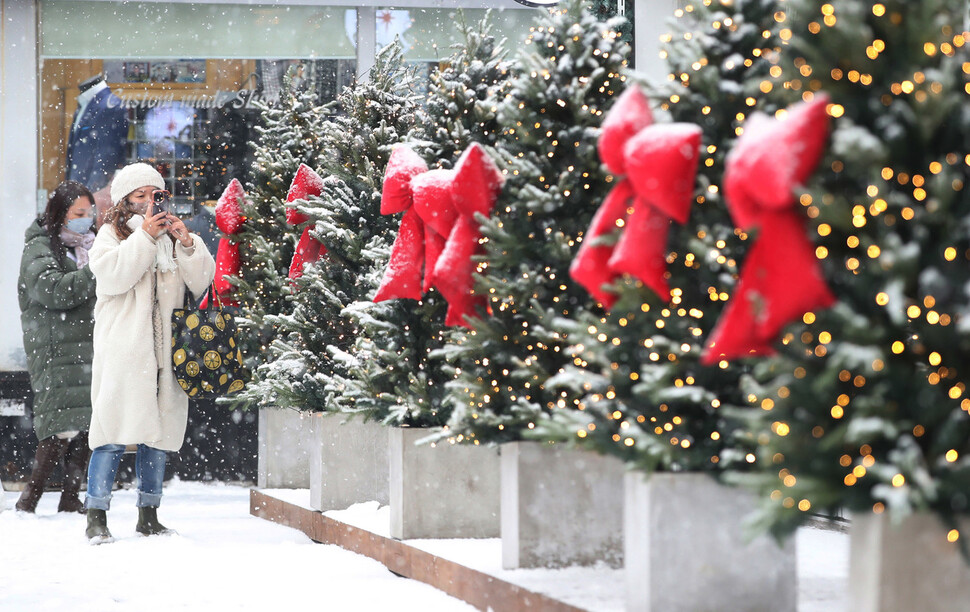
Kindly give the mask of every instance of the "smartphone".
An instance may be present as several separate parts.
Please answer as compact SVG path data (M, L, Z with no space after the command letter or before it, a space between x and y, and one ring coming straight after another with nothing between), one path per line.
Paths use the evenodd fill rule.
M153 209L153 214L157 214L161 212L172 213L171 204L171 195L169 191L165 190L156 190L152 193Z

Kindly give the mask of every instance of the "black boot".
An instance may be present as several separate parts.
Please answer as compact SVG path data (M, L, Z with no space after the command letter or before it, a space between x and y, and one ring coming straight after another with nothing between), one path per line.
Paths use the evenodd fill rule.
M51 436L40 441L37 447L30 477L20 497L15 506L17 510L30 513L35 512L38 503L45 489L47 481L53 471L66 451L69 441L60 439L55 436Z
M157 515L157 507L138 507L138 520L136 526L136 532L145 536L156 535L171 535L177 532L164 526L158 522Z
M87 522L86 535L90 544L96 544L109 543L115 541L107 527L106 520L106 511L98 509L87 509Z
M64 464L65 472L61 496L58 506L58 512L69 512L86 513L78 494L79 490L87 469L87 464L90 454L90 450L88 446L88 437L86 432L82 432L70 440L65 456Z

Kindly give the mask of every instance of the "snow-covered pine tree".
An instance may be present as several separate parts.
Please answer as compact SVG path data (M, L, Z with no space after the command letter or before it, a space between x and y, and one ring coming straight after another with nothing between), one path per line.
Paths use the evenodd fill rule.
M754 463L756 439L746 428L747 399L738 386L745 373L744 364L701 365L703 344L734 287L739 262L748 246L736 230L721 195L725 153L732 147L740 121L754 109L772 109L757 85L768 76L780 45L776 0L712 1L676 11L672 33L665 36L664 52L670 71L667 83L646 83L643 90L662 111L650 130L664 130L669 119L699 126L703 131L689 216L683 225L671 220L664 250L655 256L665 258L669 297L630 277L620 278L613 286L616 302L609 311L579 311L563 326L572 340L573 365L548 385L567 391L582 410L561 410L537 427L541 435L577 443L616 456L645 470L688 470L717 472ZM672 191L683 178L657 164L642 168L638 163L636 172L660 172L656 177L664 192ZM617 104L603 128L620 118L612 113L631 113L628 105ZM627 222L613 234L631 231ZM674 158L678 151L669 149L663 155Z
M601 200L609 188L596 155L596 140L602 115L613 96L625 86L620 75L630 47L619 41L610 23L601 22L591 15L585 2L570 0L542 14L513 65L510 93L498 103L498 115L504 131L496 146L508 179L492 215L481 227L486 238L483 268L475 292L488 298L490 312L447 346L448 360L456 368L457 379L449 383L453 413L449 425L452 432L476 443L519 439L543 413L554 409L561 397L544 385L549 377L560 373L571 361L564 350L571 341L562 335L560 320L578 309L595 307L588 293L568 279L568 267L596 208L590 203Z
M351 366L349 374L334 381L341 389L344 409L387 424L421 426L442 426L450 412L444 400L447 394L445 383L454 377L438 350L453 333L444 324L447 305L441 294L433 287L421 300L395 299L375 303L367 300L375 296L373 291L363 300L349 307L346 312L359 326L357 341L344 357ZM464 39L442 69L432 74L426 105L418 113L420 124L426 128L424 139L409 144L431 167L451 169L461 153L473 142L492 145L500 132L495 105L507 88L508 69L502 44L491 35L487 14L481 23L466 24L463 14L459 21ZM380 283L384 265L372 282ZM399 224L400 215L388 216Z
M327 110L317 103L312 89L299 86L299 67L292 67L285 75L278 103L261 106L261 124L255 127L259 138L252 144L255 154L251 184L246 186L247 197L242 206L246 221L232 240L240 245L241 275L229 279L237 288L235 298L239 301L242 321L240 340L247 367L254 369L265 361L266 350L275 333L272 325L266 321L266 316L281 313L287 308L285 299L287 275L299 230L287 225L284 203L292 179L301 162L313 166L323 150L323 130L328 120Z
M800 93L805 98L827 94L832 133L824 160L800 197L826 278L838 301L832 308L808 314L785 333L778 357L761 361L755 374L767 384L755 394L755 401L774 406L764 415L774 434L765 452L764 490L773 501L767 513L778 533L788 532L813 512L839 506L858 512L933 510L945 517L970 514L970 395L970 291L970 200L967 143L970 139L967 75L970 56L965 25L965 2L948 0L814 3L806 0L790 0L783 26L792 33L773 87Z
M442 168L450 168L461 153L473 141L492 148L501 131L497 119L497 102L505 96L509 88L508 72L510 67L506 57L505 41L493 37L489 10L479 23L467 23L463 11L459 11L457 24L463 41L454 46L453 53L443 64L443 68L432 73L426 101L421 110L421 121L428 126L427 143L422 143L421 153L438 162Z
M398 222L395 218L379 214L381 183L392 145L410 138L417 122L418 97L414 71L405 66L400 44L394 43L381 49L367 78L343 90L334 104L328 106L334 117L319 133L322 154L317 159L321 195L294 202L299 211L310 218L312 236L323 243L327 253L313 265L304 266L303 275L292 281L287 310L277 315L267 315L266 320L276 328L277 336L270 346L270 360L259 368L247 393L273 405L304 410L337 410L340 404L332 397L340 391L331 381L347 379L347 360L333 358L350 348L357 334L357 323L341 312L352 303L370 299L374 294L389 253L392 236Z

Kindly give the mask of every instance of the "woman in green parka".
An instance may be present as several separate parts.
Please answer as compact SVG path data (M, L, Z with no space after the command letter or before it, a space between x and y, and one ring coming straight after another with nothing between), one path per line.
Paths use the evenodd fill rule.
M58 511L85 512L77 494L86 469L89 453L87 432L91 421L91 380L93 313L95 301L95 278L88 265L88 253L95 236L92 225L96 214L93 194L82 184L74 181L64 181L51 194L44 213L27 229L18 282L18 293L24 344L33 394L33 426L39 441L30 477L16 505L17 511L34 512L51 474L63 459L65 473Z

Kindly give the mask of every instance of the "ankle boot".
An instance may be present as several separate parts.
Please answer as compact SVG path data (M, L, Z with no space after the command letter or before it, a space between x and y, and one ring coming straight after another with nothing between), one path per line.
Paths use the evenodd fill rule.
M138 507L138 520L136 526L136 531L140 534L148 536L153 535L168 535L175 534L175 531L164 526L159 523L157 517L157 507Z
M61 496L58 506L58 512L70 512L85 513L84 505L79 498L78 492L87 469L87 464L90 453L88 446L88 437L86 432L82 432L70 440L65 456L64 464L65 472Z
M98 509L87 509L87 522L86 535L90 544L99 544L112 542L113 538L107 526L106 517L106 511Z
M38 503L44 491L48 479L64 454L70 441L60 439L55 436L51 436L39 442L35 454L30 477L21 494L15 506L17 510L30 513L35 512Z

